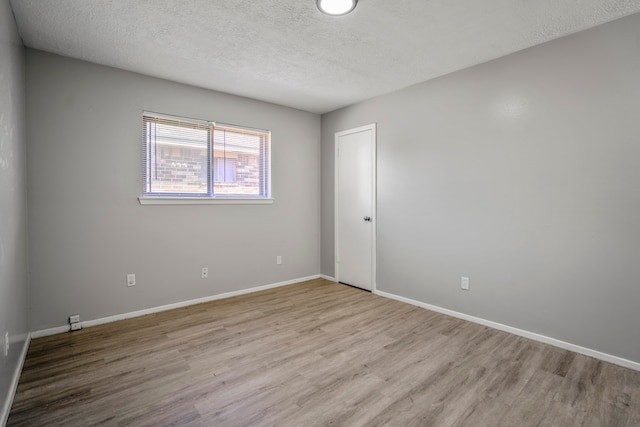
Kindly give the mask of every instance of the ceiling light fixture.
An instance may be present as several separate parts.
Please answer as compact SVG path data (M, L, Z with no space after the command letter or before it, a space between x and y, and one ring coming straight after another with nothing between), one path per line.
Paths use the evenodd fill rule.
M328 15L336 16L345 15L349 13L355 9L358 0L316 0L318 9L322 12Z

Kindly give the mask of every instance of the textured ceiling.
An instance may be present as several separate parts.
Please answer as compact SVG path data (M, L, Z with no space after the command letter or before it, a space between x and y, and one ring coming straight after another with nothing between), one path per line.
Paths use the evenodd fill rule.
M157 77L266 101L318 113L322 113L464 68L640 11L640 0L360 0L354 13L341 17L329 17L318 11L312 0L10 0L25 46Z

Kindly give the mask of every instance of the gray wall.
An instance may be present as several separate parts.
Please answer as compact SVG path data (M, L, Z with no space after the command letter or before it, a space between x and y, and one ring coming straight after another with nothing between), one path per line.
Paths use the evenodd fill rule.
M24 133L25 124L24 101L24 50L18 34L8 0L1 0L0 5L0 424L2 424L4 406L7 401L11 381L20 363L20 355L28 334L27 313L27 283L26 172L25 153L26 141ZM10 335L10 346L8 358L4 356L4 336L7 331Z
M64 325L69 314L79 313L83 321L318 274L320 267L320 116L301 111L179 84L27 49L27 114L30 119L28 132L30 263L31 285L31 326L34 331ZM141 114L145 110L272 130L272 193L276 203L269 205L141 206L137 200L142 188L142 153ZM137 285L128 289L126 285L126 273L137 274ZM200 268L209 267L209 280L200 280ZM283 265L276 265L276 255L283 255Z
M636 15L328 114L322 117L322 274L333 275L333 178L334 132L374 122L378 124L378 220L377 285L380 290L534 332L639 362L640 278L640 15ZM460 279L463 275L471 277L471 291L460 291Z

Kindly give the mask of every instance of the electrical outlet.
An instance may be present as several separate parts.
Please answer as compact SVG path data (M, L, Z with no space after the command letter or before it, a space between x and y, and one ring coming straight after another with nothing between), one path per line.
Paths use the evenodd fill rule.
M461 279L461 289L464 290L469 290L469 277L466 277L462 276Z
M69 323L71 324L80 322L80 316L78 315L71 315L69 318Z
M203 267L201 273L201 278L203 279L207 279L208 277L208 269L207 267Z
M276 261L277 265L281 265L282 263L282 256L278 255Z
M74 331L82 329L82 324L80 322L76 322L71 324L71 330Z
M9 334L10 333L6 332L4 338L4 356L6 357L8 356L9 346Z
M128 287L135 286L136 284L136 279L135 274L128 274L127 277L127 285Z

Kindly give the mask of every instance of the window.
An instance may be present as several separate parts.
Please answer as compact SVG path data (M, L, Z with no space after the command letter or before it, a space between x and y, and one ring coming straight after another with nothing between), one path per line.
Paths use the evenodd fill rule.
M153 113L143 113L144 165L144 181L143 198L200 199L268 199L270 195L270 132L204 121L161 115Z
M236 183L236 159L232 158L224 158L218 157L214 159L215 163L214 168L214 184L223 183Z

